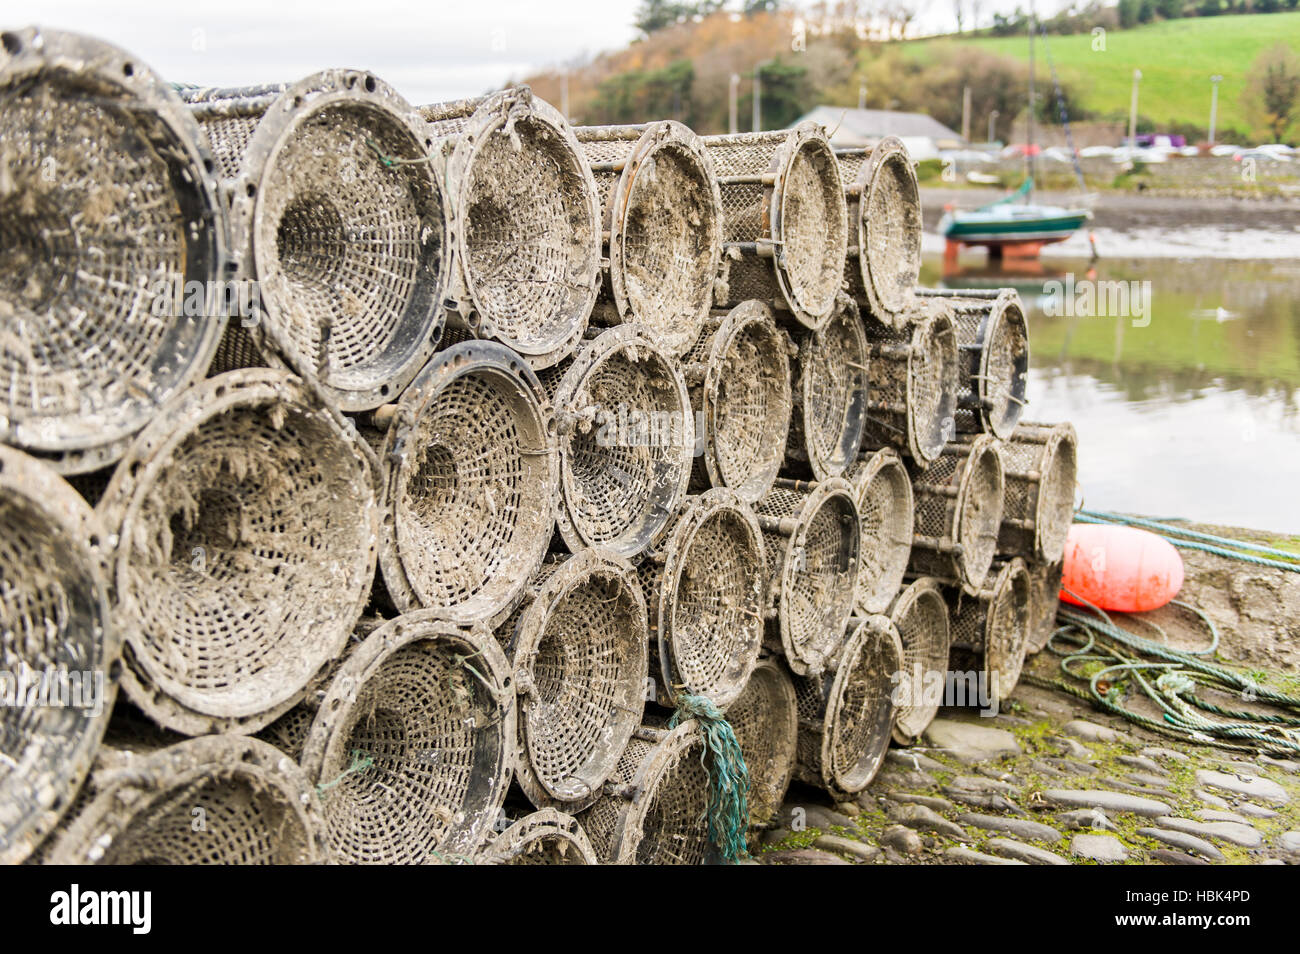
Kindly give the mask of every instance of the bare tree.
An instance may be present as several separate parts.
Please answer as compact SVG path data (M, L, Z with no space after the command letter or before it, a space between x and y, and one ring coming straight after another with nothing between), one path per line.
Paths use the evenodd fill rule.
M953 0L954 9L957 31L958 35L963 32L964 8L964 0Z

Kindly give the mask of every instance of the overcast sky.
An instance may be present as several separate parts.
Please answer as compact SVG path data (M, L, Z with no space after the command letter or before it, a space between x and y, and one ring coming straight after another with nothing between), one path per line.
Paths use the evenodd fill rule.
M392 84L415 104L480 94L538 69L623 46L636 36L631 23L638 0L347 0L222 0L37 0L24 5L8 4L3 27L19 26L12 18L95 35L122 46L157 70L165 79L204 85L230 85L295 80L326 67L367 68ZM953 0L923 0L918 22L930 32L953 28ZM985 18L995 9L1014 10L1019 0L983 0ZM1039 12L1052 12L1066 0L1039 0Z

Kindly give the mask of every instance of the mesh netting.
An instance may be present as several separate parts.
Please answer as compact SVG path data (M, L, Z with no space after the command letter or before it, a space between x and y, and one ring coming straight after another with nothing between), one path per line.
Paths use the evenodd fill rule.
M285 372L251 368L211 378L172 403L140 437L115 473L98 510L104 524L116 535L113 559L117 610L127 625L123 685L132 699L161 724L188 734L261 728L299 699L309 679L340 651L361 611L374 573L377 512L370 472L353 436Z
M507 865L596 865L597 860L589 839L576 819L555 809L545 808L522 817L496 836L480 859L480 863Z
M670 731L640 729L626 747L600 799L579 817L599 858L604 864L673 865L700 865L712 851L705 822L709 782L702 760L702 740L695 722L689 720Z
M154 417L160 405L206 371L220 329L213 287L225 251L226 225L209 172L212 160L198 145L198 130L174 96L150 70L113 46L70 34L32 29L6 33L0 60L0 141L3 145L0 208L0 439L43 456L64 474L96 470L120 456L130 438ZM179 320L192 307L194 320Z
M794 679L799 721L797 776L803 781L825 789L836 797L847 798L863 790L875 776L889 746L895 718L894 691L895 675L902 670L903 651L895 625L888 617L871 616L861 620L846 641L834 672Z
M995 554L1003 512L1004 474L999 442L986 434L972 440L948 444L938 459L925 471L913 474L915 532L910 567L914 573L932 575L956 583L972 594L982 585Z
M854 489L844 478L831 478L814 486L779 479L775 488L755 507L762 528L767 559L768 599L774 604L779 642L773 647L783 652L792 671L800 676L819 673L839 650L853 606L861 555L861 536Z
M1031 620L1031 583L1023 561L1016 558L1000 565L991 584L974 596L956 593L949 604L953 669L977 668L984 674L990 702L995 705L1010 694L1018 682L1025 655Z
M922 576L902 589L890 609L889 615L897 630L902 648L902 677L895 689L898 710L893 737L901 744L909 744L921 735L936 715L941 702L950 649L950 627L948 609L937 580Z
M509 784L515 737L515 700L505 656L488 633L457 628L423 609L394 619L369 635L340 668L325 695L305 746L302 763L321 795L327 835L334 858L341 863L420 864L474 854L490 836Z
M795 130L705 137L704 141L719 176L727 257L727 305L753 299L790 311L798 322L814 329L830 316L842 281L847 243L847 219L839 169L823 129L813 123L801 123Z
M869 447L894 446L923 468L935 460L953 434L958 382L958 349L950 311L944 303L928 300L909 310L896 329L868 317L867 323L872 357L867 418L864 429L864 444Z
M678 691L707 697L720 708L725 708L739 696L753 670L763 639L764 582L766 570L761 532L751 508L728 490L715 489L687 500L684 512L639 568L649 605L650 633L657 643L661 678L661 702L671 707Z
M108 618L107 595L98 555L92 551L92 514L76 492L45 466L15 450L0 445L0 591L0 863L18 863L41 841L68 807L91 762L112 708L115 686L107 673L120 645Z
M518 700L516 779L535 806L578 810L594 802L641 718L648 670L646 604L634 571L626 562L602 551L585 550L568 559L549 560L523 607L499 630L514 667Z
M455 293L457 314L479 337L495 338L520 353L535 368L549 367L570 353L578 343L593 307L600 281L601 238L599 201L594 181L570 127L557 111L521 86L481 99L421 107L437 151L451 152L446 164L446 188L460 216L455 243L458 259Z
M769 308L757 301L739 304L721 319L710 319L683 362L698 427L703 427L703 452L696 455L691 490L698 493L710 486L730 488L747 503L754 504L769 490L781 466L790 426L792 402L787 338L776 326Z
M585 345L557 387L554 401L559 447L561 495L558 523L564 542L573 552L585 546L602 546L628 558L641 552L677 510L690 478L695 430L685 384L674 362L633 327L618 327L605 332Z
M800 345L792 391L794 401L787 445L787 457L793 469L819 479L841 475L858 454L866 427L869 388L875 387L868 374L868 341L855 305L843 298L834 314L820 331L807 332Z
M959 432L988 432L1001 439L1010 438L1025 405L1029 354L1027 324L1019 297L1014 289L1004 289L994 299L966 297L959 290L945 298L954 314L961 356L956 427Z
M574 131L593 173L604 210L604 229L608 234L605 253L609 263L608 281L593 313L593 320L605 324L637 322L653 342L672 355L680 355L692 345L710 308L722 253L721 201L712 164L699 138L680 122L664 121L641 127L581 127Z
M233 241L239 276L256 283L257 300L239 303L249 319L230 323L214 369L219 371L249 363L283 363L300 374L315 373L345 411L365 410L395 399L438 344L444 319L441 304L448 282L448 215L438 182L425 158L429 145L420 120L402 97L371 74L348 70L329 70L309 77L275 95L264 88L185 91L185 95L226 170L231 201Z
M1027 641L1027 652L1034 653L1041 651L1056 628L1056 617L1059 605L1063 563L1047 564L1031 564L1029 571L1031 590L1031 616Z
M913 164L902 141L888 136L871 148L836 151L846 192L851 245L845 276L851 296L866 305L870 313L885 325L899 325L911 301L920 270L922 225L919 190Z
M1005 495L1003 519L998 542L999 553L1023 554L1043 563L1056 563L1062 559L1069 528L1073 520L1075 488L1077 476L1077 435L1070 423L1050 425L1021 423L1012 438L1001 446L1005 472Z
M240 736L215 736L188 740L160 749L106 750L88 787L94 795L53 845L48 861L53 864L158 865L194 865L311 864L326 860L319 806L301 769L287 756L266 743Z
M909 561L913 535L914 505L911 480L900 458L891 448L862 455L846 472L846 476L856 489L862 537L861 562L855 593L855 610L865 615L884 612L897 594Z
M464 342L438 354L411 383L386 434L383 451L384 516L379 557L387 589L400 611L429 606L458 621L495 623L507 613L544 556L553 528L553 499L558 488L557 463L536 393L537 383L524 361L495 342Z
M750 779L748 805L751 826L760 826L770 822L780 808L794 770L799 716L794 686L787 671L778 659L768 658L759 662L741 694L727 711L726 717L741 748Z

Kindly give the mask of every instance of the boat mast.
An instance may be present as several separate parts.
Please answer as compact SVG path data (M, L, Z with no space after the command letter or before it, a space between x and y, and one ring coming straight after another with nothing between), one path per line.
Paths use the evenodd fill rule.
M1035 16L1032 2L1030 3L1028 19L1029 59L1026 165L1029 188L1026 194L1026 203L1032 202L1033 195L1035 166L1033 153L1035 136L1034 116L1035 96L1035 71L1034 48Z

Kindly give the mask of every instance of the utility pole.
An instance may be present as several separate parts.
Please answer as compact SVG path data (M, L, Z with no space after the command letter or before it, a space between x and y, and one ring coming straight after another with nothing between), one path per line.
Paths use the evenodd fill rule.
M1209 124L1209 142L1212 146L1215 142L1217 114L1217 109L1218 87L1223 78L1222 75L1216 74L1211 76L1212 88L1212 93Z
M962 137L965 142L970 143L972 91L970 86L966 85L963 90L962 125Z
M752 131L757 132L761 131L761 69L764 64L760 63L755 65L753 72L752 107Z
M865 109L866 107L867 86L865 82L860 84L858 94L858 109Z
M734 135L739 132L738 125L738 89L741 79L739 73L732 73L730 77L729 90L729 132Z
M569 73L566 71L561 74L560 81L560 111L566 121L569 119Z
M1028 95L1026 161L1027 181L1029 185L1029 196L1032 200L1033 183L1035 171L1034 152L1034 125L1036 104L1035 99L1035 42L1035 15L1031 4L1028 20L1029 48Z
M1139 83L1142 77L1140 69L1135 69L1133 73L1129 129L1129 148L1136 148L1136 128L1138 104L1139 87Z
M1000 114L999 110L994 109L990 113L988 119L988 136L986 141L991 144L995 141L995 133L996 121Z

